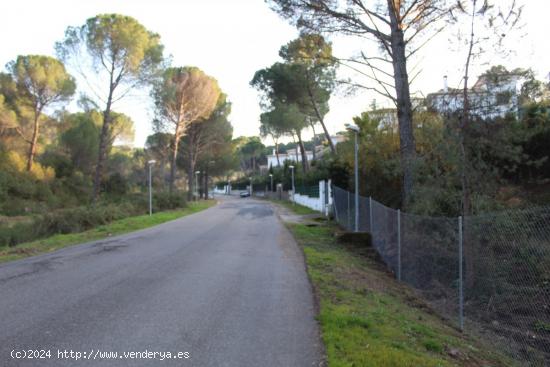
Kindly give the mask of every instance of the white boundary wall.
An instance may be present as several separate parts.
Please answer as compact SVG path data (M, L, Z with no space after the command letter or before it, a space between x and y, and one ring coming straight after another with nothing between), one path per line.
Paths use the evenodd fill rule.
M331 214L332 210L332 202L331 181L328 179L328 183L324 181L319 181L319 197L311 197L306 195L298 194L293 195L292 191L289 191L289 199L299 204L307 207L311 209L322 213L327 216ZM328 203L325 203L325 200L328 196ZM328 189L328 193L326 192Z

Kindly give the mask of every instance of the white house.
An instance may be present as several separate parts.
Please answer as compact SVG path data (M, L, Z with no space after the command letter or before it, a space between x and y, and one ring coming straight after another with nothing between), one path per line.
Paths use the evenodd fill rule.
M267 162L266 169L269 169L269 167L276 167L283 166L285 161L296 162L302 162L302 157L299 149L288 149L286 153L279 153L278 159L274 148L273 153L267 156ZM315 146L315 156L318 158L322 156L324 152L328 148L324 146ZM336 135L330 137L334 145L336 145L346 139L346 136ZM313 160L313 152L306 150L306 155L308 162Z
M285 161L298 162L302 162L302 157L300 151L296 149L288 149L286 153L279 153L277 161L277 156L274 148L273 153L267 156L267 167L275 167L282 166ZM307 160L309 161L313 159L313 151L306 151Z
M518 102L522 86L525 81L525 76L520 74L507 73L500 75L482 75L472 87L469 91L469 99L471 112L475 115L484 118L489 118L502 117L509 113L517 114L519 111L519 104ZM434 93L429 94L426 98L428 107L441 113L450 113L463 110L463 89L448 88L446 76L444 77L444 88Z

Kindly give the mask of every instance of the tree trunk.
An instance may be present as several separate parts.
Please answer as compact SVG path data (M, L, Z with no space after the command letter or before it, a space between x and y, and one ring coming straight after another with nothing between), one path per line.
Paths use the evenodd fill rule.
M194 200L193 199L193 195L195 186L194 183L194 174L195 166L193 158L193 151L190 146L189 152L188 173L187 171L188 181L188 201Z
M166 159L164 155L163 154L163 158L160 161L160 174L162 185L162 189L164 190L166 186L166 178L165 180L166 171L165 173L166 167Z
M178 149L180 137L180 128L177 124L174 139L174 143L171 160L170 174L169 187L169 193L173 193L175 185L176 173L176 169Z
M400 147L401 163L403 171L402 198L405 209L410 203L414 182L413 167L416 156L415 145L412 122L412 107L410 95L409 82L407 70L406 47L404 39L404 34L394 12L390 11L391 26L392 30L391 37L391 42L392 60L396 93L397 110L399 125ZM390 8L391 1L389 0L388 5Z
M34 125L33 133L32 138L30 142L30 145L26 169L30 172L31 171L34 160L36 153L37 142L39 133L39 122L40 112L41 114L40 108L35 108Z
M295 153L296 165L299 161L298 151L299 147L298 149L298 144L296 143L296 139L294 135L294 133L292 136L294 144L295 144Z
M301 132L299 131L297 131L297 133L302 160L302 169L305 174L307 172L309 168L307 156L303 142L301 136Z
M95 203L99 195L100 187L102 178L104 161L106 157L106 152L108 143L111 118L110 112L111 110L113 96L115 88L120 80L120 74L116 81L114 78L114 63L113 61L110 74L109 91L105 110L103 116L103 124L101 130L96 171L94 177L92 200Z
M208 200L208 169L205 169L204 180L204 199L207 200Z
M110 113L111 109L112 99L114 88L111 86L107 103L106 108L103 115L103 123L100 135L99 149L98 154L98 159L95 173L94 178L93 191L92 202L96 202L99 195L100 187L102 179L104 162L106 153L108 137L111 119Z
M313 133L313 137L312 141L313 141L312 159L315 160L316 160L316 138L315 125L312 121L311 124L311 125Z
M277 162L277 166L280 167L281 164L280 163L279 154L278 141L275 141L275 150Z
M308 81L307 89L309 98L315 113L322 127L327 140L328 140L329 145L332 153L335 154L336 152L336 148L332 140L324 122L324 119L318 107L310 87L309 82L309 73L306 72L306 76Z

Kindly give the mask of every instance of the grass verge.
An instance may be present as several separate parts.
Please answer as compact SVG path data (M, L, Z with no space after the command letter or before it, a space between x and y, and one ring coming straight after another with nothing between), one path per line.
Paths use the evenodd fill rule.
M215 200L207 200L209 201L190 202L186 208L155 213L151 216L147 215L135 216L126 218L79 233L61 234L30 242L20 244L14 247L0 247L0 263L19 259L40 254L54 251L68 246L101 239L112 236L123 234L153 226L207 209L215 204Z
M329 367L357 366L368 367L492 366L507 366L514 365L507 358L498 354L474 338L461 334L440 318L406 286L395 281L392 275L386 272L384 266L373 259L365 256L365 251L355 246L337 243L334 235L338 228L331 223L314 226L287 224L304 251L310 277L319 303L319 319Z
M319 212L313 210L307 207L303 206L299 204L296 204L287 200L283 200L267 199L270 201L274 203L284 207L290 210L296 214L301 215L315 214L319 214Z

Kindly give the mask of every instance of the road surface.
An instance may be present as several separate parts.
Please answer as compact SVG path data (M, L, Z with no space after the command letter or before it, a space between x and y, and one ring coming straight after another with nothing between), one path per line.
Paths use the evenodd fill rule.
M146 366L318 366L321 359L321 349L313 298L300 251L269 203L248 198L244 199L224 197L219 205L202 212L138 232L68 248L52 253L0 265L0 366ZM22 358L25 354L40 358Z

